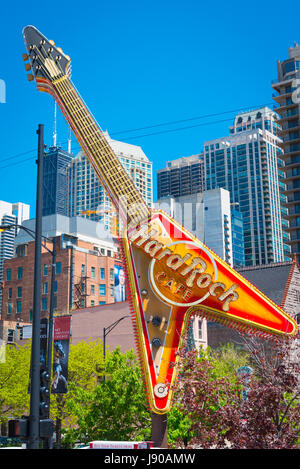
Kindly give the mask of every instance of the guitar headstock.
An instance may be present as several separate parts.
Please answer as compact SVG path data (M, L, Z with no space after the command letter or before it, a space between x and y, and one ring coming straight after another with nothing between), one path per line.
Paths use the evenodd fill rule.
M45 91L51 92L52 85L56 80L65 76L70 77L70 57L65 54L60 47L56 47L54 41L46 39L34 26L28 26L24 28L23 33L24 41L28 52L22 55L25 62L25 70L33 72L28 75L28 80L31 81L36 80L38 87ZM48 84L49 90L45 89Z

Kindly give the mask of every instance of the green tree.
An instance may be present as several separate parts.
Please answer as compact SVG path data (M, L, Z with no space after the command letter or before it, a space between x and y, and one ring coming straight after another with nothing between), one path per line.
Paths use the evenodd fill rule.
M70 344L69 352L68 371L68 389L66 394L51 394L50 409L51 418L56 422L57 447L60 447L61 434L64 428L73 428L77 420L77 416L72 414L72 406L68 406L67 403L73 400L80 391L91 391L97 384L103 372L103 346L100 340L94 341L82 341L77 344Z
M5 353L3 358L0 363L0 423L6 423L9 418L14 417L19 417L23 414L28 413L30 400L30 396L28 392L28 388L30 367L30 358L31 342L29 342L25 345L20 347L9 345L5 346Z
M68 400L67 408L77 420L76 426L65 431L64 441L68 444L72 444L77 440L84 442L95 440L125 440L150 439L151 419L147 404L144 387L139 365L133 351L129 351L123 354L118 348L106 356L105 379L92 388L77 386L74 382L70 384L72 395L72 400Z

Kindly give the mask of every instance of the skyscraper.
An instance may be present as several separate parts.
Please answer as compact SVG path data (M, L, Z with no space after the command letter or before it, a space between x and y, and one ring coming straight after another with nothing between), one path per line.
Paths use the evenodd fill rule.
M102 221L106 229L110 229L112 222L116 217L116 213L108 196L83 152L81 151L70 163L67 170L68 188L68 207L67 211L69 216L83 216L95 221ZM153 199L152 174L152 164L146 156L141 147L111 139L106 131L105 135L112 148L129 175L133 180L137 189L142 195L148 206L151 207Z
M200 192L185 196L160 198L155 204L156 208L160 209L168 213L191 233L224 260L232 266L233 261L232 240L231 211L229 191L222 189L216 189L214 190Z
M287 60L277 62L278 79L271 84L275 92L272 97L278 104L276 111L280 117L278 122L281 126L280 134L282 141L280 144L284 152L281 156L285 163L285 165L282 169L284 173L283 181L286 185L285 195L287 196L287 201L286 206L288 210L289 229L290 235L291 254L297 254L298 262L300 258L300 154L300 119L299 108L300 96L299 92L300 86L300 47L296 42L294 47L289 48Z
M204 169L203 154L198 154L187 157L183 157L167 162L167 167L157 171L157 198L160 199L166 197L179 197L201 192L204 190Z
M289 237L285 231L286 223L283 204L285 197L280 194L279 167L282 151L279 145L281 140L277 135L279 128L276 118L276 114L269 108L266 107L237 115L233 126L229 129L230 136L204 142L205 174L206 186L207 190L221 187L229 190L232 204L238 204L238 209L243 214L245 257L246 266L285 261L289 252L289 247L285 241Z
M67 215L67 174L66 170L72 160L72 155L58 146L51 146L44 157L43 168L43 216L55 214Z
M20 202L16 203L9 203L4 201L0 201L0 225L21 225L23 221L29 219L30 207L29 205ZM4 260L12 258L14 254L14 240L19 230L16 226L15 228L0 232L0 284L4 281L3 276L3 268ZM2 302L2 288L0 288L0 312L1 314Z

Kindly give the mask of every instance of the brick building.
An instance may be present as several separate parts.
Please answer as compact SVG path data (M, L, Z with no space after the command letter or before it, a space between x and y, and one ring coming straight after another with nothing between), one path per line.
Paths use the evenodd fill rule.
M50 219L43 224L43 235L47 237L49 241L43 240L41 268L41 317L48 317L50 305L52 258L51 252L53 248L52 239L56 238L56 254L54 296L54 311L60 313L67 313L73 309L83 308L105 304L114 303L114 266L119 263L117 245L111 240L99 239L90 230L98 224L81 218L75 226L69 223L69 229L66 229L66 222L73 219L55 215L43 219ZM17 324L28 324L32 321L33 301L35 242L26 233L22 233L16 241L16 248L15 257L4 262L3 279L3 305L0 326L0 337L5 341L11 335ZM58 224L51 224L60 217ZM64 233L58 228L65 228ZM51 225L53 229L46 230Z

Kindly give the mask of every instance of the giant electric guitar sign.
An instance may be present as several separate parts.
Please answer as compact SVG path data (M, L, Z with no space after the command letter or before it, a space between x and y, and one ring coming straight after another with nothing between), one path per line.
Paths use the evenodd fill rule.
M52 41L48 41L35 27L27 26L23 33L28 52L23 56L25 61L29 60L33 75L29 75L29 80L35 79L38 89L50 93L58 103L100 181L104 186L126 226L120 240L130 287L129 296L139 357L144 374L150 407L156 413L162 414L170 411L172 400L172 386L175 382L177 370L177 352L181 344L184 331L192 314L204 316L245 332L250 332L264 336L290 337L296 335L298 329L295 321L187 231L167 215L159 211L153 211L147 206L108 143L103 133L70 80L69 66L71 60Z
M137 322L137 342L140 347L141 359L144 364L144 370L151 407L158 413L163 413L170 408L172 395L172 385L176 377L176 353L180 345L182 334L192 313L218 321L245 332L251 332L264 337L272 335L293 336L297 329L296 323L277 306L200 242L165 214L156 211L148 223L142 223L133 229L128 229L124 240L124 244L132 294L131 299Z

